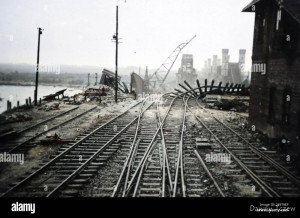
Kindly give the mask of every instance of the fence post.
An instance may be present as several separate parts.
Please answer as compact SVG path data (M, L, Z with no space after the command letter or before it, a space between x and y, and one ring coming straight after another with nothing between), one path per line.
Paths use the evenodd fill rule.
M10 102L11 101L7 100L7 111L11 110L10 109Z

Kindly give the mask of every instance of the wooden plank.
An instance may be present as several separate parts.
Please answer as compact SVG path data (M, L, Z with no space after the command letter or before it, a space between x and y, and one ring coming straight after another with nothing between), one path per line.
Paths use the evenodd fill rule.
M210 91L212 91L214 83L214 80L212 80L210 88Z
M202 91L199 80L197 78L197 83L200 94L201 95L202 95Z

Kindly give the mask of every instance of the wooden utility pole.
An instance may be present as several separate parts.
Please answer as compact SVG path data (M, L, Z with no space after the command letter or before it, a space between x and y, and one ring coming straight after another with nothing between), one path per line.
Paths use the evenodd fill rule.
M37 106L37 102L38 88L38 84L39 68L39 61L40 45L40 36L42 33L43 29L39 27L38 30L38 43L37 58L36 74L35 88L34 95L34 99L35 103L34 101L35 106Z
M97 82L98 79L98 76L96 72L95 75L95 86L99 85L98 84L98 80Z
M116 33L114 37L116 41L116 49L115 66L115 101L117 104L118 96L117 98L118 84L118 42L119 44L118 39L118 4L116 7Z

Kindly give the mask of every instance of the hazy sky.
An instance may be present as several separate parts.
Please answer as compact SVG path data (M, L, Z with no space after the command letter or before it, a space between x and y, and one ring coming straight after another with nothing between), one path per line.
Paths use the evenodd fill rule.
M177 45L197 34L196 38L185 48L181 54L190 53L194 55L194 65L197 70L202 68L206 59L214 54L221 56L221 48L229 48L230 61L237 62L239 48L247 49L246 59L247 59L246 67L251 64L254 17L254 13L242 13L241 11L251 0L131 0L123 1L119 0L119 32L122 43L119 47L119 66L123 67L130 66L139 66L143 68L147 65L151 68L157 68L167 57ZM115 30L115 8L117 1L113 0L0 0L0 63L23 63L36 64L38 27L44 28L44 32L41 38L41 49L40 64L61 64L94 65L105 67L114 67L115 45L111 40ZM173 69L177 69L180 65L180 56Z

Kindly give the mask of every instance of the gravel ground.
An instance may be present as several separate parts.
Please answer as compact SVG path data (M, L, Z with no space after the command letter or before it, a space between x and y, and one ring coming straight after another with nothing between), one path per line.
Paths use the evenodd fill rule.
M54 131L49 132L53 135L55 131L63 139L71 140L83 133L90 128L95 128L100 125L104 123L125 111L137 103L136 101L129 99L126 101L120 102L116 105L115 103L105 104L101 104L100 106L98 102L89 102L89 103L80 105L80 107L84 107L88 109L98 105L96 109L89 113L84 115L77 119L65 125ZM34 172L32 168L37 167L44 161L49 159L51 155L56 154L57 150L64 144L56 145L42 145L38 142L46 136L42 136L36 139L36 146L30 149L26 155L25 153L25 160L23 166L18 163L0 163L0 193L8 189L8 185L16 182L20 181L20 178L31 172ZM58 111L37 111L37 109L33 109L33 110L29 112L33 117L38 118L30 122L32 124L25 124L26 122L19 123L23 128L27 125L31 125L44 119L45 119L45 114L51 113L55 113ZM67 110L75 106L72 105L66 105L62 104L59 113L63 110ZM37 113L40 116L36 116Z
M30 126L38 123L46 119L64 112L76 107L76 105L71 105L60 103L58 110L52 110L46 111L42 110L38 110L38 107L34 107L30 109L24 109L22 108L2 113L1 115L5 116L7 118L13 114L25 114L32 118L32 120L20 122L15 122L11 123L3 124L0 125L0 131L5 129L9 129L12 128L17 131L24 129ZM53 101L53 102L45 104L46 105L51 105L55 103L59 103L58 101Z

